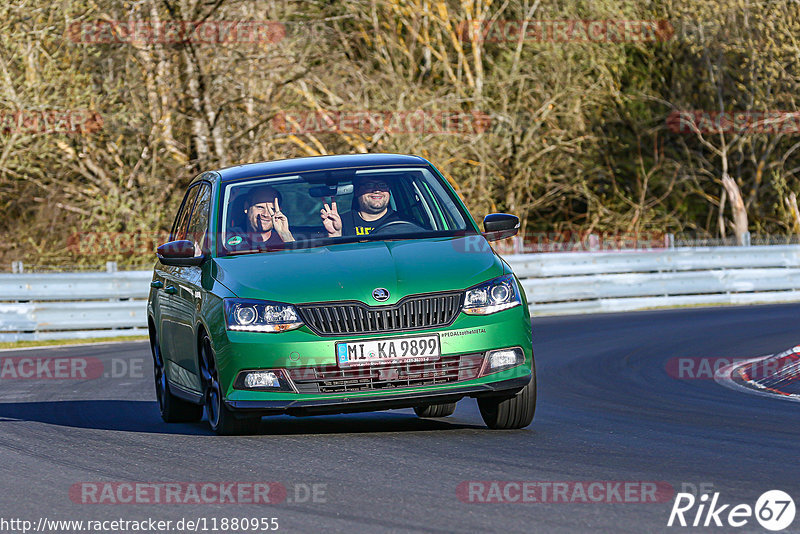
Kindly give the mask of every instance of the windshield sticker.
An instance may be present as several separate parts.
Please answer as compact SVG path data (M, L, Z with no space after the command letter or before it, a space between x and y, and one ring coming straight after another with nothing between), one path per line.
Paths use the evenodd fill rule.
M235 236L228 239L227 244L232 245L237 245L242 242L242 237L238 236Z

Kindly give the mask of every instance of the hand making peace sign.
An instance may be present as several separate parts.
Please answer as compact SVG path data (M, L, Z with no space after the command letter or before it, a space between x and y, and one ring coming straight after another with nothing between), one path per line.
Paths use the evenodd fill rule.
M320 213L325 228L329 237L338 237L342 235L342 223L340 215L339 215L336 202L332 200L330 208L326 202Z
M280 209L277 197L274 200L274 204L269 202L266 203L268 212L273 222L273 226L275 230L284 242L292 242L295 240L289 229L289 222L286 216Z

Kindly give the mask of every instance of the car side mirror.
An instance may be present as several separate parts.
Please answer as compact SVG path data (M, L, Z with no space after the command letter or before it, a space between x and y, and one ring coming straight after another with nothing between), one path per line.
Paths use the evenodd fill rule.
M196 266L202 264L206 257L205 254L198 256L195 255L195 246L193 242L189 240L176 240L160 245L157 249L157 255L160 262L165 265L176 266Z
M484 229L483 235L489 241L495 241L513 236L517 234L520 226L520 221L518 217L514 215L503 213L494 213L486 216L483 221Z

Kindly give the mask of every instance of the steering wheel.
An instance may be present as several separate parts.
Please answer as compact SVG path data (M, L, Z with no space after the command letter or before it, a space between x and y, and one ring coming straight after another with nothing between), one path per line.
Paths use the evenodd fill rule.
M404 233L416 231L424 231L424 229L417 225L411 222L403 220L397 220L395 221L391 221L383 225L379 228L371 232L370 235L377 235L397 233ZM390 228L394 228L388 231L386 230Z

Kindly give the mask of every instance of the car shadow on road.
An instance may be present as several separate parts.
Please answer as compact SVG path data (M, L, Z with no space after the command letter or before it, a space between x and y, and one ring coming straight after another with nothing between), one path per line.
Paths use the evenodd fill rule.
M69 427L117 431L166 434L195 435L212 435L206 420L196 423L165 424L160 418L157 403L152 401L104 400L72 400L65 401L0 402L0 423L19 421L32 421ZM446 419L420 419L409 410L301 417L275 416L263 418L257 435L299 435L395 432L445 431L486 428L480 425L466 424Z

